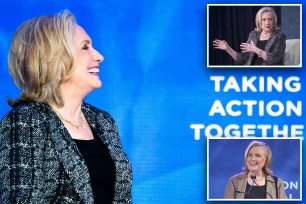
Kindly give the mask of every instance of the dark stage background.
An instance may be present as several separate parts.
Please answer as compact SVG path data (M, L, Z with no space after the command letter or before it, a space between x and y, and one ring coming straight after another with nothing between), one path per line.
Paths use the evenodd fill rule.
M213 6L209 7L209 65L234 65L234 62L230 56L226 52L221 50L217 50L213 48L212 43L214 39L218 39L227 41L230 46L236 51L240 51L240 44L247 41L249 33L256 27L255 22L256 12L263 6L245 6L242 5L238 6ZM278 25L280 28L280 30L286 34L287 39L300 39L300 21L299 6L274 6L270 6L275 10L278 20Z

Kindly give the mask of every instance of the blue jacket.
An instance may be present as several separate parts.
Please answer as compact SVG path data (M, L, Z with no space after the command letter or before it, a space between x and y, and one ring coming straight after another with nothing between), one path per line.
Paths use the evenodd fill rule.
M46 104L34 102L25 102L12 109L2 120L0 124L0 203L6 204L11 203L35 203L39 204L52 203L68 203L75 204L79 203L90 204L94 203L92 190L87 167L81 154L72 138L63 124L50 107ZM85 103L82 106L82 110L87 120L100 139L105 143L114 162L116 169L116 173L114 195L114 204L131 203L131 194L132 172L130 163L122 148L115 122L109 114Z

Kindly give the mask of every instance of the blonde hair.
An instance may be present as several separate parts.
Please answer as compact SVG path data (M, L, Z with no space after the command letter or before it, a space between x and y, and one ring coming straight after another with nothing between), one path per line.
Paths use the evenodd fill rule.
M249 152L252 149L250 148L256 147L258 146L263 148L264 150L266 159L265 164L262 170L265 175L272 175L272 172L270 168L272 163L272 153L270 148L266 143L259 141L252 141L248 146L245 151L245 155L244 164L243 170L248 172L249 170L247 166L247 159Z
M42 16L28 20L19 26L14 36L10 47L8 64L9 68L9 72L17 86L21 89L21 93L18 99L14 101L8 98L8 102L12 107L23 101L33 101L45 103L54 103L62 107L64 104L60 88L61 84L67 80L71 75L73 71L76 57L76 50L73 39L76 22L75 18L71 12L65 9L56 15L50 16Z
M279 30L279 28L277 26L277 16L273 8L269 7L264 7L262 8L258 11L256 15L255 22L256 28L254 29L255 31L262 32L261 24L262 18L263 13L270 12L272 13L274 20L273 31L275 30Z

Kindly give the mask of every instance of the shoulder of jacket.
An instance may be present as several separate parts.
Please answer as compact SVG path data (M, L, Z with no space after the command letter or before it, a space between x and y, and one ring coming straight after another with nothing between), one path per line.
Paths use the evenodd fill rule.
M251 31L249 35L252 36L259 36L261 34L257 31L253 31L255 30Z
M268 175L267 178L267 180L273 182L277 182L278 184L279 185L284 182L283 181L280 177L279 177L276 175Z
M271 177L275 182L275 176L277 181L278 182L283 183L283 181L279 176L275 175L271 175Z
M246 178L246 173L245 172L241 172L231 177L231 180L242 180Z
M5 133L7 133L2 135L7 135L11 134L10 132L11 128L15 128L20 130L20 132L18 132L18 137L30 137L30 135L25 135L27 134L31 134L32 136L36 136L40 138L40 140L34 140L37 141L44 141L41 139L41 135L32 133L36 131L36 133L45 129L45 125L49 118L47 110L48 105L35 102L25 102L18 105L8 112L0 122L0 132ZM34 131L30 133L21 131L21 130L25 130L30 127Z
M275 35L280 38L282 38L280 37L286 38L286 37L285 33L281 32L283 31L277 30L275 32L274 30L274 35Z
M5 117L9 117L13 115L28 115L35 118L36 116L41 115L46 106L46 104L44 104L36 102L24 102L11 109L5 116Z

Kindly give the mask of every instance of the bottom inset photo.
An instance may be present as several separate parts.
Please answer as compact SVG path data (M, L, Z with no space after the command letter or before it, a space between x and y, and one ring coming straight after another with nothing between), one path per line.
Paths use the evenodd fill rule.
M280 200L297 201L302 199L302 138L261 138L257 137L244 139L240 138L235 139L219 138L208 138L207 145L207 200L261 200L265 199L270 200Z

